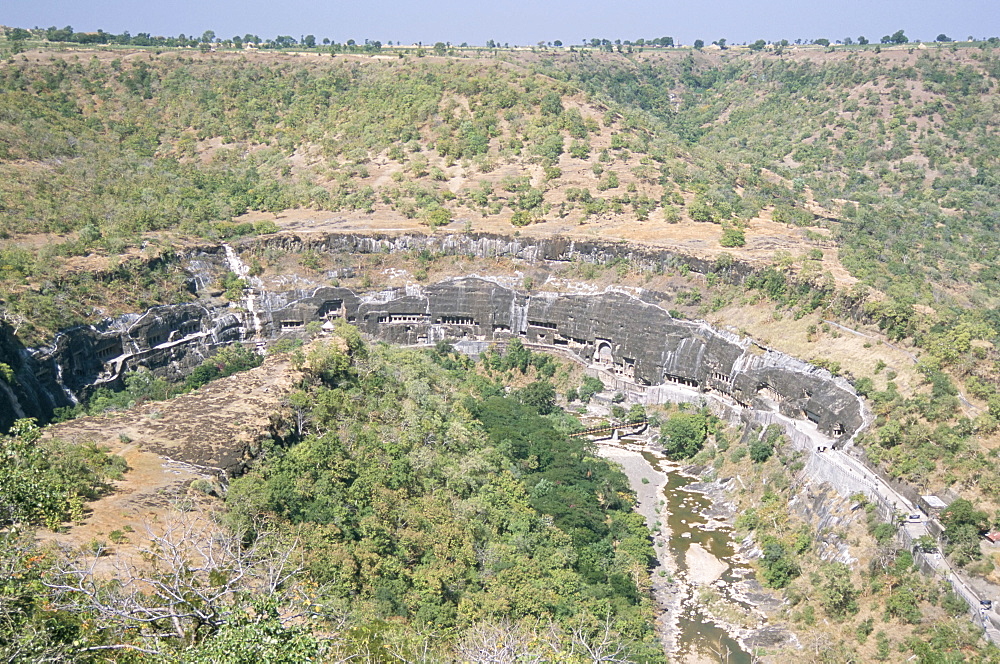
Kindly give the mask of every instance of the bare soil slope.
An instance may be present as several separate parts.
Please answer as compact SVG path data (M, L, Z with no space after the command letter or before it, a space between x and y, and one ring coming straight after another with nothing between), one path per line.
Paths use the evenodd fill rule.
M237 468L259 449L260 441L270 434L285 395L291 390L298 373L286 357L272 357L258 368L213 382L194 392L163 402L150 402L121 413L96 417L85 417L48 428L48 435L72 441L92 441L125 458L129 467L123 478L115 483L113 492L87 505L89 513L83 521L57 533L45 533L41 539L76 548L105 539L113 531L136 531L122 547L138 546L148 527L183 502L185 507L208 498L204 493L189 490L192 482L198 479L214 480L223 470Z

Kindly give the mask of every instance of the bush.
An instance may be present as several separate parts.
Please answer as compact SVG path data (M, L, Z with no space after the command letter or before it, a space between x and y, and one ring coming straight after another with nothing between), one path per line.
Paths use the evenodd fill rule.
M960 498L951 503L946 509L941 512L940 521L945 527L945 552L961 565L980 558L979 539L989 528L989 518L986 512L976 509L968 499Z
M796 562L792 559L791 555L779 541L772 536L768 536L762 539L763 554L760 560L763 578L765 585L777 589L784 588L795 578L800 575L800 569Z
M746 245L746 240L744 231L733 227L724 229L722 236L720 240L720 245L724 247L742 247Z
M821 590L821 601L827 614L837 619L842 619L857 612L858 608L857 601L859 591L853 584L851 580L851 572L850 567L842 563L833 563L827 567L823 584Z
M240 299L248 285L246 280L238 277L235 273L230 271L225 274L222 279L221 284L222 289L226 298L231 301L235 301Z
M879 523L871 529L871 534L879 544L885 544L892 540L896 532L896 528L893 524L887 523Z
M552 413L555 408L556 398L556 393L554 388L551 383L546 380L544 381L536 381L521 389L514 392L513 396L521 403L534 409L541 415L546 415Z
M108 488L107 480L120 477L126 466L122 458L108 454L93 444L75 445L55 439L42 440L40 430L33 419L20 419L14 423L10 436L0 436L0 458L4 471L0 476L0 527L15 524L44 525L53 529L64 521L82 518L84 501L96 498Z
M749 447L749 453L751 460L757 463L762 463L771 457L774 451L773 445L765 439L761 439L753 442Z
M261 356L241 344L234 344L223 348L213 356L207 359L192 372L185 381L185 386L189 389L195 389L215 379L224 377L259 366L263 360Z
M782 433L780 427L773 425L769 425L761 437L761 438L751 444L749 448L749 454L752 460L757 463L762 463L771 457L774 452L777 442L781 437Z
M604 390L605 386L601 380L595 377L587 376L583 379L581 387L577 391L578 399L584 403L588 403L593 395Z
M429 211L425 217L426 224L432 228L436 228L440 226L446 225L452 222L452 216L450 211L444 208L439 207Z
M876 653L875 658L879 661L884 661L888 659L890 655L891 642L885 632L880 631L875 634L876 642Z
M870 617L859 623L856 629L856 637L859 643L864 644L869 636L874 632L874 618Z
M916 624L920 622L922 618L922 613L919 607L919 600L913 589L907 586L902 586L894 589L886 600L886 611L891 615L911 624Z

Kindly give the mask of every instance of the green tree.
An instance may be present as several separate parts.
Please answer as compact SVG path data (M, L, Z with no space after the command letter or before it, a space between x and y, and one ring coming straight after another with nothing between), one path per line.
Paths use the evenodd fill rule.
M335 386L350 379L353 375L352 365L349 353L345 351L341 342L337 338L324 343L315 345L309 353L307 359L307 366L310 373L329 385Z
M836 619L841 620L856 613L858 609L857 598L860 592L854 585L851 579L851 572L850 567L842 563L832 563L825 570L824 579L821 589L821 601L826 612Z
M763 554L760 559L762 575L765 585L778 589L786 587L790 582L800 574L800 568L786 549L777 539L769 535L762 539Z
M589 402L593 395L604 390L606 385L598 378L590 376L584 376L581 387L577 391L577 397L584 403Z
M672 415L660 428L665 438L663 443L665 452L671 459L683 459L692 457L702 449L707 436L707 418L700 412L692 413L680 412Z
M561 97L555 92L548 92L542 99L540 105L540 109L543 114L556 116L561 114L564 110Z
M749 45L749 49L752 51L759 51L763 50L766 46L766 41L763 39L759 39Z
M746 238L743 230L735 227L724 228L720 241L720 245L727 248L734 247L741 247L746 245Z
M94 499L108 489L107 480L119 477L125 468L124 459L109 455L93 444L70 444L57 439L41 439L41 431L34 419L19 419L14 422L9 436L0 436L0 458L4 471L0 476L0 528L16 524L43 525L54 530L62 521L83 518L83 505L85 501Z
M512 214L510 222L512 226L519 227L523 227L531 224L532 220L531 213L526 210L517 210Z
M441 207L432 209L428 212L426 217L427 223L431 228L436 228L440 226L446 225L452 222L452 214L448 209Z
M903 585L892 589L886 600L886 611L891 615L899 618L911 624L918 624L922 618L922 613L919 606L919 599L913 588L907 585Z
M693 43L694 48L699 50L703 48L704 46L704 41L700 39L696 39Z
M436 55L442 56L446 54L447 46L444 42L439 41L434 44L433 49Z
M523 374L527 372L532 360L532 352L524 346L520 338L514 338L508 345L503 358L503 365L505 369L509 369L516 368Z
M875 634L876 644L876 651L875 658L879 661L887 661L891 652L891 641L885 632L881 630Z
M548 380L543 381L536 381L519 390L515 391L513 396L521 403L525 405L534 408L541 415L546 415L552 413L555 408L556 400L556 392L553 386Z
M961 565L981 557L979 542L981 535L988 530L990 523L987 513L981 510L977 510L969 500L960 498L950 504L940 515L939 520L945 527L945 534L946 541L945 552Z
M284 626L272 610L253 614L243 613L221 628L218 632L201 644L182 651L174 660L184 664L254 664L262 662L278 664L293 664L318 660L324 650L320 641L307 626Z
M760 438L749 445L749 455L752 461L756 463L762 463L772 456L774 449L773 443L765 438Z

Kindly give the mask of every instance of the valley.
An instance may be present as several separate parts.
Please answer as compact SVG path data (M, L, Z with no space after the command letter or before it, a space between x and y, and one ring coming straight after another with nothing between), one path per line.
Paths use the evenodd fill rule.
M481 661L497 642L538 661L887 661L997 661L997 617L987 603L1000 592L999 554L982 538L999 524L1000 486L993 473L1000 442L1000 339L995 262L998 55L987 41L975 46L933 45L767 49L451 49L429 56L401 49L383 53L40 47L7 56L0 77L0 423L10 476L0 486L5 508L3 563L11 571L0 647L37 657L113 661L216 661L226 649L284 648L291 661ZM640 416L651 418L642 449L570 436L582 427ZM191 531L191 546L170 539Z

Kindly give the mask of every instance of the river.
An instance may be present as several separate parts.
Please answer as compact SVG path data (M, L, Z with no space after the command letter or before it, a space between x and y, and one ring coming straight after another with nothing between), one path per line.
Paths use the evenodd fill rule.
M687 664L751 664L752 658L733 635L738 628L728 624L727 618L754 616L753 624L742 627L756 626L753 607L733 595L734 585L752 574L751 569L737 558L728 526L706 516L711 506L711 500L705 493L690 488L699 481L682 473L679 466L652 452L626 448L619 445L598 445L601 456L620 464L638 498L637 511L645 517L648 525L655 534L654 543L660 565L653 573L654 596L659 609L658 630L670 660Z

